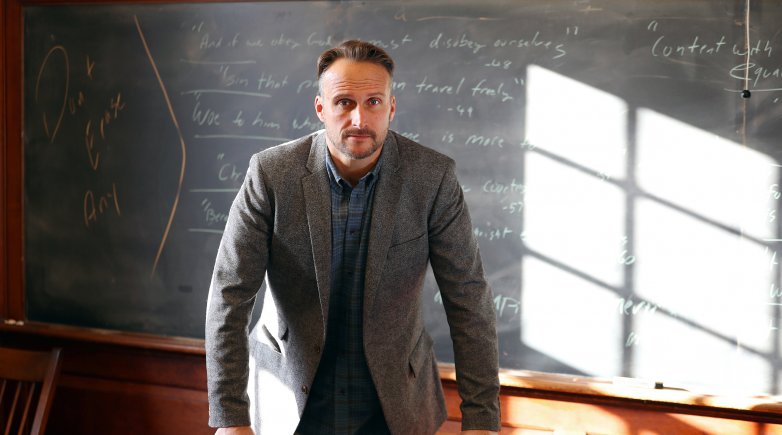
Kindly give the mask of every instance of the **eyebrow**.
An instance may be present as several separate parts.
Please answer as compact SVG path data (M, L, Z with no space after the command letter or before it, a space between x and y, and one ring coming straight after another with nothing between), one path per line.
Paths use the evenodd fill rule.
M334 101L342 99L356 99L349 93L336 93L330 100ZM387 95L383 92L376 92L368 95L369 98L381 97L385 97Z

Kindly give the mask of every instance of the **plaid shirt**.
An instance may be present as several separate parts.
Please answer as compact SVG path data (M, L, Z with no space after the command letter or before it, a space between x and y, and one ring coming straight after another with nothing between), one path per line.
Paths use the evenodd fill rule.
M371 172L367 174L353 187L339 175L330 156L327 160L331 189L332 254L330 303L325 347L297 433L302 435L381 434L389 433L363 350L363 311L364 281L374 190L379 175L383 154Z

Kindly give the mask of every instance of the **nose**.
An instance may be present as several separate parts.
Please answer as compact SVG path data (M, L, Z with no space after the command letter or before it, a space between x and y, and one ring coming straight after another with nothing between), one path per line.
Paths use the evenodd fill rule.
M361 105L357 105L353 110L351 114L352 125L361 128L365 125L366 117L365 109Z

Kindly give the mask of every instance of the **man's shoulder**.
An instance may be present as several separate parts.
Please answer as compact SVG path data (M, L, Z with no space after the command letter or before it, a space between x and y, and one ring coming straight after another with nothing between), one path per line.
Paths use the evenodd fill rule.
M251 158L250 162L251 170L256 169L268 174L279 172L286 173L290 175L294 173L298 168L305 169L313 142L320 131L317 131L302 137L280 144L271 147L255 153Z
M438 172L444 168L449 167L454 165L454 160L448 156L402 135L396 132L393 132L396 138L400 160L411 167L411 169L429 171L436 171Z
M258 152L253 156L257 159L264 161L286 160L299 158L303 157L305 161L309 155L310 149L315 137L321 132L319 130L308 135L279 144Z

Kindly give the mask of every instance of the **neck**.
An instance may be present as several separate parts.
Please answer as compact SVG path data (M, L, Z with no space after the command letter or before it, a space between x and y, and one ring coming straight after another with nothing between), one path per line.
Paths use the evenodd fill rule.
M340 176L354 186L358 183L360 179L373 170L377 163L382 150L382 145L375 153L364 159L357 160L343 154L330 144L327 144L329 153Z

